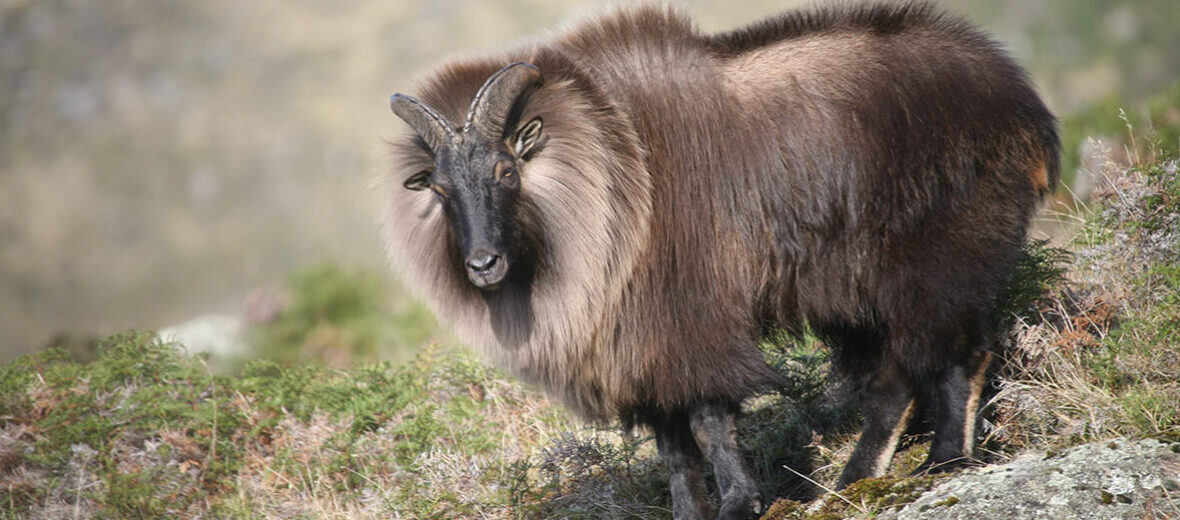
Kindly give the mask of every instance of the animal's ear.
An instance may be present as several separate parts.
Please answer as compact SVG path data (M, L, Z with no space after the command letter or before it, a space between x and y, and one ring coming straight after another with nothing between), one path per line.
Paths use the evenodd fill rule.
M539 116L530 121L515 133L513 149L517 157L524 157L534 146L540 138L543 122Z
M403 187L410 190L417 191L424 190L430 186L430 181L429 179L430 173L427 169L410 176L403 184Z

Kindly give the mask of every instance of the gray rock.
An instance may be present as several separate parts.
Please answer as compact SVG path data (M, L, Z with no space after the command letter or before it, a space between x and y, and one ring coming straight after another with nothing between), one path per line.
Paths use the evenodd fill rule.
M247 353L247 347L243 336L245 331L240 317L228 314L206 314L177 325L158 330L162 340L177 342L185 346L190 354L205 352L221 358L229 358Z
M939 485L902 509L881 514L880 520L1027 519L1180 519L1180 449L1151 439L1134 442L1123 440L1097 442L1072 448L1059 454L1028 454L1002 466L991 466L965 472Z

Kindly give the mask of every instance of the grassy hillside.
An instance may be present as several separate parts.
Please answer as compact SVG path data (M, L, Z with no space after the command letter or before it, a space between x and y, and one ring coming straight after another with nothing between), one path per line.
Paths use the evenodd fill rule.
M407 130L388 108L388 94L413 88L415 78L453 57L485 54L526 38L538 38L603 7L600 0L351 0L347 2L205 0L197 2L0 0L0 331L0 361L35 351L60 334L103 335L123 329L165 327L211 310L236 313L250 290L275 286L292 268L326 260L381 269L382 262L369 181L387 158L385 141ZM1026 66L1050 107L1064 116L1109 98L1108 109L1122 106L1115 93L1135 103L1180 76L1180 3L1173 0L932 0L948 10L961 13L994 35ZM708 32L733 29L813 0L675 0ZM1121 131L1120 123L1106 107L1088 120ZM1108 135L1099 125L1079 137ZM1078 156L1075 139L1065 151Z
M420 341L431 328L393 337L383 324L392 319L420 326L422 310L375 305L370 282L320 267L291 278L294 302L252 339L272 360L250 361L228 374L211 369L206 355L193 356L145 331L105 337L87 362L59 348L25 356L0 367L0 518L670 518L665 476L648 434L582 425L541 396L482 364L464 349L444 343L431 345L407 363L365 362L375 341ZM1176 147L1152 131L1131 124L1123 140L1130 165L1101 161L1094 199L1072 219L1079 231L1066 252L1033 242L1008 296L1005 316L1012 328L1000 345L1006 361L994 384L981 452L984 459L1000 463L1026 447L1057 448L1118 435L1180 441L1180 186ZM925 457L927 434L908 435L887 477L858 483L839 497L824 494L851 450L858 426L856 398L828 376L826 351L816 340L780 337L765 342L766 359L790 382L782 392L751 399L741 422L741 442L766 498L779 497L766 518L870 518L880 509L910 501L940 477L904 477ZM328 343L351 353L336 369L310 346Z

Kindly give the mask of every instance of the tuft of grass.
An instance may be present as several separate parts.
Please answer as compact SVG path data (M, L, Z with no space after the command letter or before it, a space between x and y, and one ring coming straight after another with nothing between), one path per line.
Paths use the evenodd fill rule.
M287 278L286 287L289 302L272 322L257 327L249 334L255 355L285 365L317 361L340 369L358 362L369 362L379 359L407 360L438 331L434 319L423 307L404 298L395 306L387 297L395 292L386 281L370 271L346 269L336 264L326 263L296 270Z
M207 374L198 358L188 358L174 345L162 343L152 333L130 332L105 338L98 344L98 360L85 365L71 361L63 351L53 350L22 358L0 370L0 385L5 391L0 399L0 424L6 436L16 433L11 449L24 452L9 468L10 474L45 475L47 485L58 475L74 482L71 486L46 488L33 495L9 496L7 502L28 506L50 500L92 503L95 514L106 517L151 518L185 514L223 486L241 462L240 452L231 441L242 425L243 416L214 395L224 380ZM161 443L160 439L175 435L185 438L179 445ZM202 468L196 475L184 472L184 463ZM216 458L206 457L207 453L221 451Z
M612 432L589 430L577 433L567 432L554 439L535 457L520 461L514 470L518 472L512 503L517 516L522 518L567 519L624 518L652 519L669 517L671 503L666 491L667 474L657 460L649 438L627 435L620 437Z
M772 504L762 517L763 520L835 520L853 518L873 518L888 510L903 507L915 501L924 493L949 476L945 475L914 477L888 476L880 478L862 480L852 484L840 492L827 494L809 504L787 499L781 499Z
M1125 189L1100 217L1113 232L1105 242L1091 245L1125 256L1128 262L1112 276L1102 279L1100 290L1111 293L1110 299L1120 299L1121 319L1106 333L1098 347L1087 352L1082 361L1092 375L1092 383L1110 392L1122 419L1119 429L1130 436L1180 439L1180 420L1174 403L1180 398L1180 385L1175 376L1180 370L1180 233L1180 183L1177 179L1177 155L1161 153L1156 161L1132 165L1125 173L1137 189L1130 193Z
M1124 101L1116 96L1110 96L1083 110L1078 111L1062 119L1062 163L1063 185L1072 185L1076 171L1085 166L1081 151L1088 140L1097 138L1112 143L1114 149L1106 151L1125 164L1152 164L1156 158L1180 153L1180 82L1176 82L1131 110L1126 109ZM1134 128L1140 129L1141 133L1136 136Z

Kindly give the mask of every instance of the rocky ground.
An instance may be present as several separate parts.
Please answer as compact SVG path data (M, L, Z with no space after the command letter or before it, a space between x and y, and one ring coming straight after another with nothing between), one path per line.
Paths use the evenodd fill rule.
M1073 519L1084 520L1180 518L1180 443L1169 444L1150 439L1135 442L1120 439L1090 443L1058 452L1028 452L1005 464L970 470L942 483L903 508L881 514L880 520L961 520L988 518L1021 519Z

